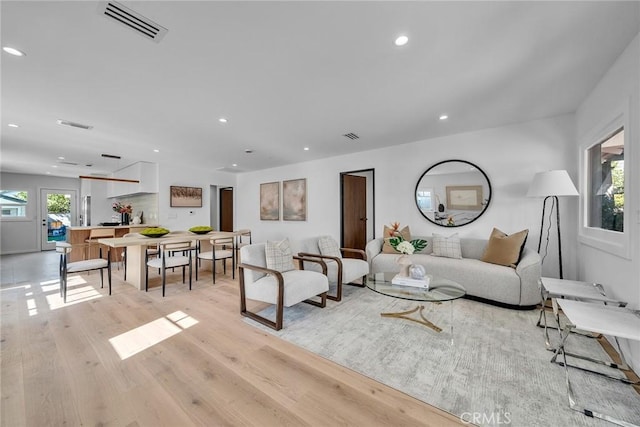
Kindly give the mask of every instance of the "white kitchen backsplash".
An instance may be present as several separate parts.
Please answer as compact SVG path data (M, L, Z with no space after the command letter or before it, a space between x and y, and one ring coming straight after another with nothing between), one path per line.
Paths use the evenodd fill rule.
M158 195L155 193L151 194L142 194L122 197L117 200L132 206L132 211L131 220L135 216L139 216L141 212L143 213L142 224L159 225L158 204Z

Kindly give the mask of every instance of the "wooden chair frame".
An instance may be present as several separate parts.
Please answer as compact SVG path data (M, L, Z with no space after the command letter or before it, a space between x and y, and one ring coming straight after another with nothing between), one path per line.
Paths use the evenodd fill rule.
M340 302L342 298L343 275L342 277L343 266L342 259L338 257L304 252L300 252L298 255L305 258L306 262L312 258L316 258L334 260L337 264L337 278L336 295L327 294L327 299ZM367 259L365 251L351 248L340 248L343 254L347 252L359 254L365 262ZM366 274L362 278L362 284L357 284L351 283L352 285L360 287L366 287ZM305 269L302 264L302 269Z
M280 330L283 326L284 298L284 278L281 272L275 270L249 264L241 263L238 266L239 272L241 311L241 315L252 319L275 330ZM244 277L244 269L247 269L264 273L275 277L278 283L278 293L276 305L276 318L275 322L267 318L250 311L247 309L246 296ZM294 256L294 259L298 260L299 268L303 271L302 261L316 262L322 266L323 272L326 276L327 269L326 264L322 260L314 259L309 259L299 256ZM303 302L323 308L326 306L327 292L316 295L321 297L320 302L309 299L303 301Z

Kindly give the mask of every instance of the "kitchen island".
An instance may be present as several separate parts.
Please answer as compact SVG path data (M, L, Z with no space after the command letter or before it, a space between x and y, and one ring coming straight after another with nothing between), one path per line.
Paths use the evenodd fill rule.
M149 227L157 227L157 225L141 224L132 225L106 226L73 226L67 227L67 243L74 245L80 245L85 243L86 239L88 239L92 229L115 229L115 237L121 237L128 233L135 232L139 232ZM69 258L69 262L84 260L85 252L81 250L75 250L70 253ZM96 244L90 248L91 252L88 256L92 258L98 257L99 251L98 246L100 245ZM112 262L120 261L120 254L112 250ZM107 251L103 249L103 257L106 257Z

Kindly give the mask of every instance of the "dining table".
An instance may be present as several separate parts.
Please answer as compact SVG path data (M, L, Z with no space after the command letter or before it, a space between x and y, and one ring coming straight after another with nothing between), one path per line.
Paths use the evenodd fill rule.
M108 247L109 251L120 248L127 248L127 254L126 258L127 266L127 278L125 282L131 284L139 290L145 290L146 266L146 250L148 246L166 242L175 242L187 240L198 241L205 243L213 239L226 238L231 238L234 243L237 232L215 231L204 234L198 234L190 232L184 233L169 233L160 237L154 237L138 236L107 238L98 239L98 243Z

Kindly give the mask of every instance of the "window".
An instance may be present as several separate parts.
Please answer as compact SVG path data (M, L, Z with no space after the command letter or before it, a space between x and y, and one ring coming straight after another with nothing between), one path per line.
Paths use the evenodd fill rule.
M26 211L28 199L28 194L26 191L0 190L0 205L2 213L2 218L22 218L26 217Z
M580 211L581 225L579 229L578 239L580 243L625 259L631 259L632 240L631 235L632 230L630 213L633 205L634 183L629 178L633 164L630 159L632 147L629 142L629 100L617 107L609 109L601 122L588 131L581 137L580 148Z
M419 209L424 212L429 211L434 211L433 204L433 200L432 196L433 190L431 189L425 189L416 191L416 198Z
M624 129L618 129L604 140L588 149L588 188L587 225L591 227L618 232L624 232L624 207L625 203L624 172Z

